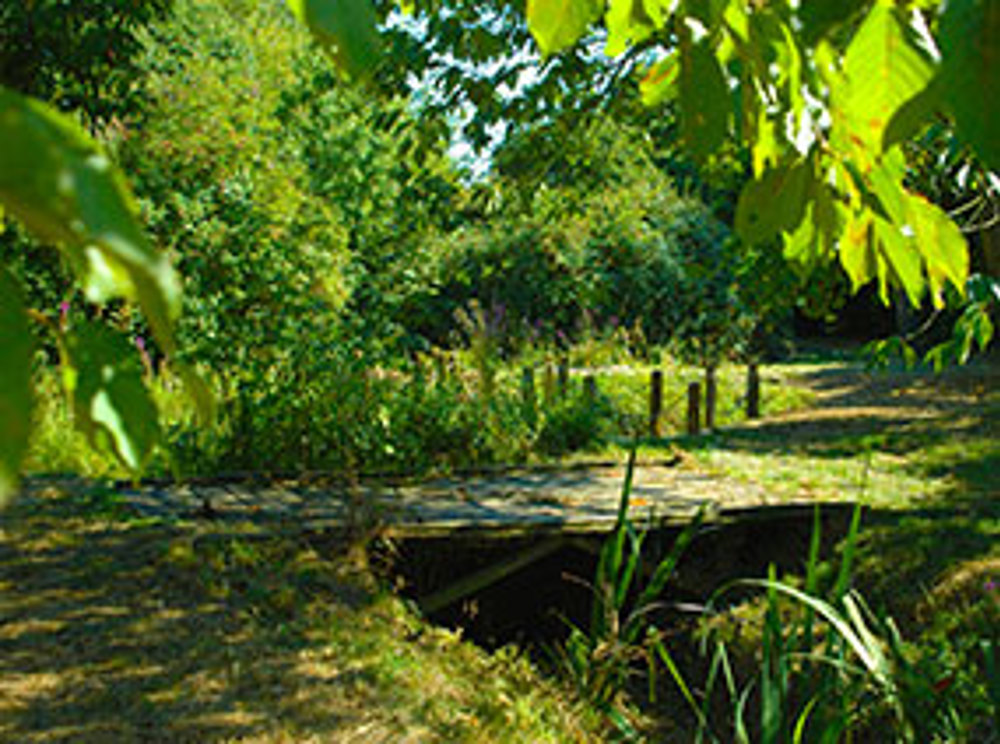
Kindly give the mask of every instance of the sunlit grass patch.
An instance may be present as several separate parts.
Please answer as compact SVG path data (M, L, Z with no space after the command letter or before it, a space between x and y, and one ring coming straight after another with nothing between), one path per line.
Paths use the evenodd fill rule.
M133 740L153 730L164 741L305 741L520 741L563 742L600 740L598 716L553 684L544 680L524 656L511 650L490 654L463 641L457 634L430 627L401 600L384 592L361 565L292 537L267 537L239 528L220 535L207 524L134 524L108 511L88 512L88 495L47 488L17 502L3 514L3 541L0 545L0 612L5 620L0 631L0 739L25 741L56 734L76 740Z

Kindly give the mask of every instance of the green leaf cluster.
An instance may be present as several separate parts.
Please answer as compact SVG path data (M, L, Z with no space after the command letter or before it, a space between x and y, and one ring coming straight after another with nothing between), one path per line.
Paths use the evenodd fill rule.
M890 287L899 287L916 307L927 297L941 307L946 285L963 292L969 266L965 238L942 209L906 186L907 167L899 144L942 114L951 118L959 134L987 165L996 165L995 137L986 136L987 122L996 119L992 98L982 93L995 87L998 14L994 4L972 0L950 3L941 14L920 3L896 3L885 0L836 4L784 2L613 0L595 8L592 3L537 0L529 6L528 23L544 55L555 55L587 35L599 20L606 28L605 52L612 56L630 52L656 56L638 89L648 106L674 102L679 114L681 139L694 157L705 162L731 137L740 137L749 150L754 178L741 190L735 222L740 235L748 245L781 238L789 257L810 266L838 258L855 288L876 280L887 303Z

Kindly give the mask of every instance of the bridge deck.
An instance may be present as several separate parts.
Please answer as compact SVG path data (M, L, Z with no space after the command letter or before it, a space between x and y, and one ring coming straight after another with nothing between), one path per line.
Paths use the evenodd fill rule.
M129 507L146 516L177 517L208 515L218 520L288 525L309 531L343 527L350 518L352 504L361 505L365 515L383 525L388 534L404 538L471 531L491 534L606 531L616 518L624 476L624 467L604 465L558 471L530 469L469 477L443 478L416 483L401 484L366 482L352 487L306 480L238 481L180 485L148 485L119 492ZM629 513L634 519L663 525L685 522L703 505L716 518L774 505L762 488L680 467L658 464L636 466Z

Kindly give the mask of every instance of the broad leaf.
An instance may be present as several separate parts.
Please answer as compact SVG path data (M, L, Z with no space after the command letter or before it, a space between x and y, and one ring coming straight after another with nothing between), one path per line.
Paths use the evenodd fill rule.
M922 130L932 119L933 114L941 104L941 93L940 78L936 78L919 93L908 100L896 110L883 134L882 150L887 151L894 145L911 139L919 134Z
M643 103L648 106L658 105L677 97L677 83L680 71L679 55L675 53L660 60L651 67L647 74L639 83L640 92Z
M718 149L724 141L728 132L731 109L730 93L717 60L706 40L698 43L684 42L681 48L681 68L679 80L680 104L680 128L682 138L693 156L697 159L703 160Z
M877 275L877 258L871 246L870 233L873 217L870 211L866 209L859 212L847 211L843 236L840 243L839 257L842 265L852 284L852 291L855 291L872 279Z
M376 16L371 0L286 0L294 15L309 28L315 38L331 53L338 65L353 78L364 78L370 75L379 58L379 41Z
M547 56L558 52L575 44L586 32L589 26L600 18L604 7L602 0L527 0L527 19L529 28L543 54Z
M940 32L942 50L941 87L945 104L954 118L959 135L974 147L979 156L989 168L1000 169L1000 79L1000 4L993 0L951 0L941 21Z
M21 462L28 445L31 417L30 368L31 364L31 337L19 285L4 271L0 269L0 507L12 495L16 487Z
M142 469L160 438L157 410L142 381L143 370L136 349L125 337L106 327L84 322L67 342L68 360L75 373L70 376L73 405L78 424L97 446L108 444L119 458L132 472L137 473Z
M905 102L922 91L932 77L932 65L910 40L899 21L892 3L887 0L878 0L850 43L845 54L843 67L844 83L836 92L838 99L835 109L839 115L834 122L835 145L843 152L853 152L858 167L865 171L873 165L873 159L882 152L883 136L891 118Z
M909 223L914 233L914 240L924 254L932 299L937 307L943 306L943 288L949 281L959 292L963 292L969 272L969 257L966 242L960 230L945 212L919 195L908 195Z
M919 308L925 286L921 255L911 239L895 224L876 216L873 220L873 237L880 253L879 269L880 293L883 300L888 303L889 297L888 288L890 281L904 290L912 306Z
M749 181L742 190L738 201L735 219L736 230L744 242L751 244L766 242L784 232L792 232L799 226L804 215L811 173L807 161L799 160L791 164L766 170L760 179Z
M647 14L642 0L610 0L605 17L605 23L608 33L608 38L605 48L605 53L609 56L616 56L625 51L629 44L636 43L648 37L654 29L653 21Z
M40 239L53 242L62 249L81 278L89 298L101 301L117 295L138 301L161 347L168 353L173 350L172 321L179 309L181 288L167 258L149 244L137 220L135 206L123 177L97 145L74 122L47 106L0 87L0 203Z

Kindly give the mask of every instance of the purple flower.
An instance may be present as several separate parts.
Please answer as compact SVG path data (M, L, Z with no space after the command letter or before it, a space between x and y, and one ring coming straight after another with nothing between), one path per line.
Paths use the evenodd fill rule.
M140 351L145 352L146 346L143 336L136 336L134 341L136 346Z

